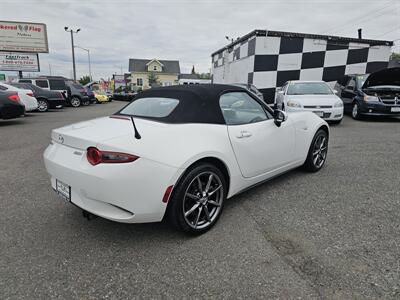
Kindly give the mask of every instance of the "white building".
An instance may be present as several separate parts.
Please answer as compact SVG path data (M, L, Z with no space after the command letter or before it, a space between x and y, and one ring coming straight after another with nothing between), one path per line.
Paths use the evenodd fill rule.
M387 67L393 42L389 41L362 39L310 34L260 30L255 30L212 54L212 65L213 83L247 83L254 84L263 94L266 101L270 103L274 101L276 87L281 87L287 80L323 80L329 83L333 84L345 74L364 74L373 72Z
M180 74L178 77L178 83L179 85L194 84L206 84L211 83L211 80L209 79L201 79L198 74Z

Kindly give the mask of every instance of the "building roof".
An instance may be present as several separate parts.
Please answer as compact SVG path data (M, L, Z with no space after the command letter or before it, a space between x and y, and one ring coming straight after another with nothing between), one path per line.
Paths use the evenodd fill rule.
M200 79L198 74L180 74L178 77L178 79Z
M363 43L371 45L382 45L393 46L393 41L364 39L346 37L326 35L315 34L301 33L289 32L277 31L263 30L257 29L237 39L231 43L224 47L212 53L211 56L215 55L240 43L244 42L248 39L254 36L270 36L281 37L302 38L319 39L324 40L328 40L334 42L338 42L347 43L351 42L358 43Z
M129 72L148 72L148 68L147 64L154 60L156 60L162 64L163 68L162 73L165 73L180 74L180 68L179 61L177 60L168 60L148 59L129 59Z

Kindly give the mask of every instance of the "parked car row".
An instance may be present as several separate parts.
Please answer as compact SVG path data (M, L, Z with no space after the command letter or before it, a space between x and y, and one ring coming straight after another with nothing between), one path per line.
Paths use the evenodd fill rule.
M362 74L346 75L338 80L333 90L327 83L320 81L305 81L295 80L286 82L278 92L276 99L276 105L283 110L290 112L301 111L312 111L328 122L337 124L341 122L344 113L350 113L354 119L359 119L365 116L400 116L400 68L389 68L368 75Z
M8 99L7 93L2 96L2 105L0 108L0 115L2 119L18 118L28 112L34 111L45 112L51 109L58 109L67 106L78 107L88 105L94 103L104 103L112 100L106 95L99 92L94 92L73 81L63 77L56 76L48 77L28 78L24 78L12 83L0 83L0 91L5 92L13 92L12 100ZM14 107L17 102L24 107L22 114L16 109L9 110L9 107ZM11 100L14 106L8 105Z

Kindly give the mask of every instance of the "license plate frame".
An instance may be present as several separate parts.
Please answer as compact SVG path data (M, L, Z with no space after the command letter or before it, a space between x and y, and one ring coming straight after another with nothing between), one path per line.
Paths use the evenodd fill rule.
M400 107L391 107L391 112L400 112Z
M57 179L56 180L56 188L55 190L56 192L64 201L69 202L71 201L71 187L67 184Z

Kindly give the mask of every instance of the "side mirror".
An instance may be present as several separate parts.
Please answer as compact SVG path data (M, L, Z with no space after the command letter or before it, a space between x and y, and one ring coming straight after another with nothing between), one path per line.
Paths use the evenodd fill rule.
M284 91L283 90L279 90L278 93L278 95L284 95Z
M338 94L338 91L335 89L333 89L334 94Z
M288 117L287 113L278 109L274 111L274 122L278 128L279 127L280 127L282 123L286 121Z

